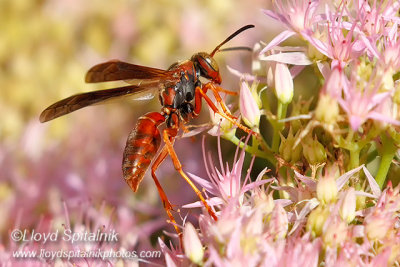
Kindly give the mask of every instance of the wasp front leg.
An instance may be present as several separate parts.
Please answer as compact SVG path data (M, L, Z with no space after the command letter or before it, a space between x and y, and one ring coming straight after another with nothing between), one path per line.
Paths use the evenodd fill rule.
M216 100L219 104L225 114L230 117L234 120L236 121L237 119L236 117L232 115L226 106L224 102L219 94L219 92L231 92L213 84L214 83L208 83L203 86L203 91L207 92L209 88L213 93L214 96Z
M244 131L249 134L253 134L253 135L257 134L250 129L238 122L238 119L231 114L225 105L216 88L210 83L208 83L203 86L203 88L197 87L195 91L195 106L193 112L195 116L198 116L201 110L202 104L202 97L215 114L216 113L220 115ZM216 100L222 108L222 112L218 109L211 99L208 97L206 93L208 89L212 90L215 96Z
M237 118L232 115L227 108L220 95L219 96L219 92L223 92L222 88L217 86L212 83L206 83L202 88L198 86L195 90L195 105L193 113L194 116L198 116L201 110L202 104L202 97L208 105L213 111L213 112L218 114L233 124L247 133L253 135L257 140L261 146L264 150L268 151L270 149L266 145L262 137L259 133L252 130L240 123ZM214 103L206 94L209 88L213 93L217 101L222 109L222 111L219 110Z
M234 95L234 96L238 95L238 93L233 91L227 90L219 86L214 85L216 84L208 83L213 87L215 88L217 92L221 92L229 95Z

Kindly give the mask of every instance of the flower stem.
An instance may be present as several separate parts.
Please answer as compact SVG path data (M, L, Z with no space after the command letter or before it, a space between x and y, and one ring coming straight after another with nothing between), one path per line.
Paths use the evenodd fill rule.
M247 152L258 157L263 158L267 160L272 164L274 165L276 164L276 160L273 156L273 155L268 153L264 153L261 151L257 149L258 145L252 146L246 145L245 150ZM244 142L243 142L238 138L235 136L231 136L228 140L242 148L244 147Z
M377 175L376 176L376 181L381 189L382 189L383 186L385 182L386 178L388 172L392 161L394 157L397 150L397 149L394 143L393 139L389 138L384 133L381 137L382 142L383 146L381 163L380 164Z
M345 139L339 136L340 137L335 140L338 142L339 147L343 148L349 151L350 155L349 163L347 167L349 169L347 170L352 170L360 165L360 153L362 149L367 143L368 142L361 142L357 140L356 135L355 135L353 130L349 129L349 131Z
M351 170L359 166L360 164L360 150L355 143L353 150L352 148L350 151L350 159L349 170Z
M276 153L277 153L279 149L280 139L280 134L279 134L282 129L284 124L278 121L286 117L286 114L288 105L286 104L284 104L280 101L278 101L277 113L276 118L276 123L273 124L274 130L273 136L272 151Z

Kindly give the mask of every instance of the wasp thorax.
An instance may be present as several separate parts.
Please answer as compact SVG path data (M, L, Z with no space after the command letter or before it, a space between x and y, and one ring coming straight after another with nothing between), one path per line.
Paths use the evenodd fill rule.
M209 54L205 52L201 52L194 54L191 59L195 66L196 70L200 72L200 76L211 80L216 83L220 84L221 83L221 79L218 65L214 58Z

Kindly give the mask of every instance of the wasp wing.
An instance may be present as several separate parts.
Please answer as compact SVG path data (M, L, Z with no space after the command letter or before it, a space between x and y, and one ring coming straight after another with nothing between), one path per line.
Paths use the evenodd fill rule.
M158 92L157 84L148 84L144 86L138 86L132 85L121 87L77 94L64 99L57 102L48 107L41 113L39 118L40 122L44 122L49 121L77 110L88 106L106 102L107 101L129 96L137 97L141 99L150 99L150 95L151 96Z
M132 64L124 62L117 60L110 61L93 66L87 73L85 79L86 83L92 83L112 81L123 80L151 80L166 78L171 74L169 71L148 67Z

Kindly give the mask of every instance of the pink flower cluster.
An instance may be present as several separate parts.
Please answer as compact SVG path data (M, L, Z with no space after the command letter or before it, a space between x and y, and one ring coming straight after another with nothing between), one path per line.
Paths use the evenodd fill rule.
M359 0L349 1L336 1L324 3L323 1L299 1L289 1L285 4L281 1L274 1L276 11L267 10L263 12L270 17L283 23L288 29L282 32L260 51L261 60L271 61L298 66L316 64L320 70L320 74L326 83L320 94L328 94L335 99L346 113L349 124L355 132L358 128L369 119L400 126L398 115L393 110L393 97L399 87L393 76L397 73L400 67L400 51L399 20L398 13L400 6L400 1L363 1ZM296 36L306 41L306 46L290 49L286 47L276 47L291 36ZM332 118L326 123L334 123L338 118ZM293 70L298 72L298 67ZM283 90L282 87L275 90Z
M217 222L205 213L198 218L199 230L192 221L183 223L183 246L175 247L160 240L168 266L186 266L192 263L207 266L378 266L400 265L400 233L399 229L400 203L400 185L393 188L392 184L398 184L400 135L400 26L400 1L365 1L280 0L272 2L273 10L264 10L265 15L281 23L286 29L266 44L261 42L254 47L252 73L242 73L230 67L231 73L240 76L239 112L243 123L253 131L253 136L242 142L232 125L222 120L214 120L215 127L210 133L231 141L243 150L237 152L231 169L223 161L219 151L219 168L216 168L209 156L204 156L209 180L190 174L191 178L205 190L210 205L218 217ZM303 98L304 87L296 96L294 79L305 69L313 74L308 77L316 84L314 99ZM269 162L272 172L265 168L255 179L250 177L250 170L243 170L245 153ZM297 46L284 46L288 38L297 40ZM184 207L202 207L201 203L195 202ZM260 127L265 119L267 127Z
M195 175L191 176L215 197L209 199L209 203L215 208L219 221L215 221L206 213L199 216L199 230L196 230L190 222L186 222L183 227L183 247L168 246L159 238L159 242L165 256L167 266L187 266L191 263L207 266L234 266L238 265L259 266L319 266L322 262L326 266L387 266L400 260L400 233L398 225L398 217L400 210L400 186L394 189L390 186L382 192L367 169L364 165L335 178L335 168L333 168L317 181L310 177L295 173L298 184L290 186L275 186L275 179L262 179L267 170L261 172L255 182L248 182L248 178L241 175L245 150L242 150L238 159L234 161L232 172L222 166L220 172L215 166L210 175L211 183ZM368 178L371 190L369 193L355 190L351 187L346 187L348 180L362 170ZM280 192L286 192L289 196L285 199L274 199L273 195ZM199 202L185 207L201 206Z

